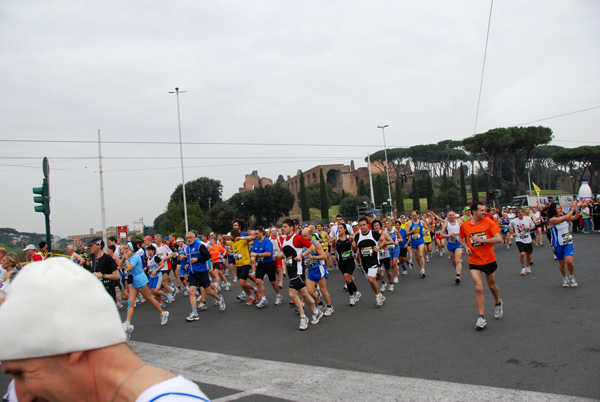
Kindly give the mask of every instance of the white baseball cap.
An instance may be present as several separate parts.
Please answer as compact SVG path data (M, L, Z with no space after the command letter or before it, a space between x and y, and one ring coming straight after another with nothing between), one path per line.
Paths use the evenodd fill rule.
M57 257L28 264L18 273L7 289L5 302L0 306L0 320L3 329L0 333L0 345L11 345L0 349L0 360L14 360L55 355L101 348L126 342L126 338L115 302L106 290L99 279L67 258ZM38 302L44 300L43 306Z
M23 248L23 251L32 250L36 250L36 248L33 244L29 244L29 246L28 244L24 250Z

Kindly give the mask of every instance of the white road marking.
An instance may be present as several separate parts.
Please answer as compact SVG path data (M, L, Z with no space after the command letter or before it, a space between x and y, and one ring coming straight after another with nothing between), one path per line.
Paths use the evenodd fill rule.
M249 358L129 341L130 346L145 362L182 375L190 380L243 391L215 400L220 402L231 401L249 395L260 394L294 401L329 402L334 400L353 401L464 401L472 400L485 401L592 401L592 399L545 393L438 381L379 374L374 374Z

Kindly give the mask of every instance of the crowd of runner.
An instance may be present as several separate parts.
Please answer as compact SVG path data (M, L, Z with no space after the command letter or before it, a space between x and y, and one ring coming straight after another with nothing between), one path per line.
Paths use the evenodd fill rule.
M563 287L577 287L574 270L571 222L578 222L585 204L574 202L566 214L558 204L521 208L506 207L500 210L477 203L459 212L450 211L440 216L431 211L421 214L415 210L408 216L388 216L380 220L370 214L353 222L346 222L340 214L328 225L309 225L287 218L280 226L246 228L245 220L235 220L227 234L187 232L184 237L155 235L124 242L114 237L109 238L107 248L101 238L94 239L85 246L86 259L70 245L67 252L72 262L89 270L100 280L119 308L126 307L127 311L123 327L128 340L134 328L133 317L136 305L150 303L160 316L160 325L167 325L169 318L167 305L182 297L189 299L190 313L184 318L189 322L200 320L199 312L206 310L210 299L223 312L226 308L223 292L239 286L237 300L261 310L269 305L265 287L272 287L275 294L273 305L284 304L284 280L287 276L288 301L300 315L300 329L304 330L336 312L326 283L331 270L339 270L343 276L350 306L354 306L363 298L372 298L376 307L381 308L386 300L384 293L393 291L400 278L416 265L421 278L427 278L426 266L435 255L444 256L446 252L454 270L453 281L457 286L462 283L463 253L467 253L469 270L474 283L478 314L476 329L483 329L487 324L484 313L483 275L495 301L494 318L503 317L503 305L495 279L496 261L493 245L501 242L508 250L515 243L519 251L520 275L530 275L534 246L543 247L546 235L559 266ZM21 267L16 255L0 248L0 287L5 288ZM46 259L45 242L38 251L32 244L24 249L32 262ZM354 278L357 273L363 274L367 280L360 291Z

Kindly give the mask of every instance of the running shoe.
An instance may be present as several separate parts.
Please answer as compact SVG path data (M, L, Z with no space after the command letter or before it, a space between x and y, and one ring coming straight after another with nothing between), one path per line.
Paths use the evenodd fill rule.
M130 340L131 333L133 332L134 328L134 326L129 322L127 321L123 323L123 328L125 332L127 341Z
M166 303L164 302L160 304L161 308L166 308Z
M266 298L265 299L261 299L261 301L257 304L257 308L261 309L268 306L268 302Z
M443 252L440 252L439 255L441 257L443 257Z
M258 300L254 297L250 297L250 298L246 304L248 306L252 305Z
M334 313L334 309L331 305L331 307L327 307L323 313L324 316L330 316Z
M499 319L502 318L503 314L503 304L502 300L501 300L499 305L495 305L495 310L494 317L495 319Z
M424 269L421 269L420 274L420 276L421 278L425 278L426 277L426 273Z
M315 313L313 313L312 317L311 324L315 325L319 323L319 320L323 317L323 313L321 310L317 310L317 312Z
M344 284L343 290L346 291L348 290L347 285L348 284Z
M554 260L558 260L557 259L556 255L553 255Z
M119 303L116 303L116 307L119 309L120 309L124 306L123 305L121 302L117 302Z
M429 257L429 255L427 255L426 258L426 263L429 263L430 262Z
M220 305L219 301L218 299L214 299L214 301L213 306L214 306L216 307Z
M189 288L188 290L187 286L183 293L183 295L187 297L188 295L189 297Z
M354 295L356 302L359 302L360 298L362 295L359 291L355 291Z
M380 288L380 292L385 292L386 288L386 283L384 282L385 283L381 283Z
M485 328L487 324L487 321L482 317L478 317L476 324L476 328L477 330L481 330Z
M164 312L160 314L160 322L161 326L162 326L166 325L168 321L169 313L168 311L162 311Z
M306 330L308 327L308 321L306 317L301 317L300 322L299 330Z
M219 307L220 311L224 311L226 308L226 303L225 305L224 297L221 295L218 301L219 301Z
M520 273L520 275L525 276L527 272L526 268L523 267Z
M392 282L390 285L389 283L388 290L389 292L393 292L394 290L394 285Z
M292 300L291 300L287 303L291 306L295 305L294 301Z
M577 287L578 285L577 281L576 281L575 277L571 277L569 283L571 287Z
M200 302L197 307L198 310L201 311L206 311L207 309L206 303L201 301Z
M199 317L196 313L195 315L192 311L186 318L186 321L190 322L194 321L198 321L199 319Z
M257 288L255 288L254 291L255 300L259 300L261 297L261 296Z
M283 301L283 298L281 294L277 294L279 295L276 295L276 299L274 304L277 305L281 305Z
M455 284L458 285L461 283L461 279L460 276L456 276L455 279Z
M246 296L245 292L242 291L239 295L236 296L237 299L243 302L244 301L245 301Z
M350 295L349 300L350 307L351 306L355 306L356 304L356 300L354 295Z
M527 271L526 269L527 274L531 274L532 272L530 267L527 267Z
M322 301L321 303L317 303L316 305L317 309L321 310L319 311L324 311L326 307L326 306Z
M175 299L171 294L167 294L167 303L172 303Z
M563 280L563 282L562 286L565 287L570 287L570 282L568 277L564 277Z
M231 286L230 283L226 283L225 286L225 291L229 291Z
M412 269L413 267L413 262L411 261L409 261L409 269Z
M404 276L408 275L408 271L403 271L402 274Z
M219 283L214 283L215 289L218 293L219 292L221 291L221 287L220 287Z
M282 289L283 287L283 286L282 282L279 282L279 288Z
M393 280L394 285L395 284L398 284L399 283L399 279L398 276L395 276Z
M530 265L533 265L534 263L534 262L532 259L530 262Z
M383 306L384 300L385 302L385 297L381 294L380 294L376 296L376 306L379 307Z
M232 281L233 282L235 283L238 282L237 277L234 277Z

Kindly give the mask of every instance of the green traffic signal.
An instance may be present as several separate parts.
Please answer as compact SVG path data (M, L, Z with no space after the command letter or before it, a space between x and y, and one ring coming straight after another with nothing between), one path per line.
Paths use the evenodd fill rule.
M34 202L41 205L35 205L34 208L35 212L38 212L46 214L50 214L49 201L49 194L48 188L47 179L43 179L43 183L42 187L38 187L32 188L32 193L40 195L33 197Z

